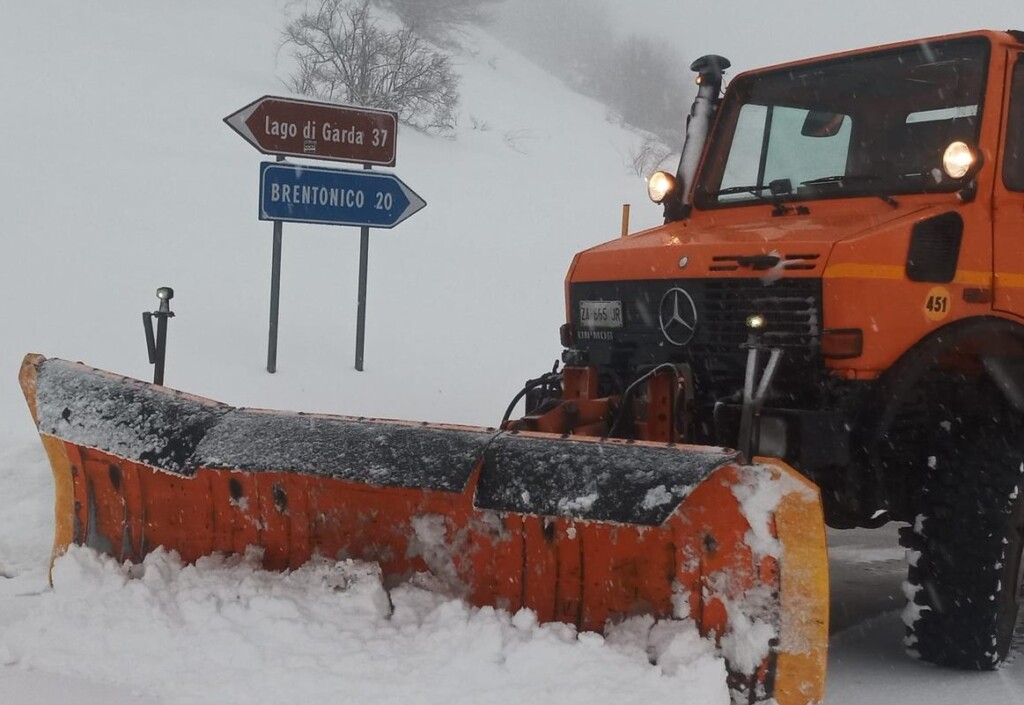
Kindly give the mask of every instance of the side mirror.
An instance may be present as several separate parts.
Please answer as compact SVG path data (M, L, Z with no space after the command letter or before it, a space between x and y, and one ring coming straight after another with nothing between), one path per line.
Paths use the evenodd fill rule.
M842 114L829 112L811 110L807 115L804 121L801 131L801 135L807 137L831 137L836 135L842 127L846 116Z
M787 196L793 193L792 183L791 179L785 178L770 181L768 185L771 195L775 197Z

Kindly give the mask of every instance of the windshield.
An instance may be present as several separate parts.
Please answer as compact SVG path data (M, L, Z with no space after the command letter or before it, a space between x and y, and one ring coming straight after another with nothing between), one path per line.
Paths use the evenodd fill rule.
M738 78L730 87L702 174L698 178L694 199L699 209L766 201L823 199L841 196L890 195L954 190L962 184L942 175L941 162L944 149L956 139L976 145L989 47L986 39L972 38L854 56Z

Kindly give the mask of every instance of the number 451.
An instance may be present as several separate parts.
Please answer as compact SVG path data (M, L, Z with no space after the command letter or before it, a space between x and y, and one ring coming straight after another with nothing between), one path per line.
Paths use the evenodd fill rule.
M944 313L948 312L949 301L947 296L933 295L928 297L926 304L926 310L935 313Z

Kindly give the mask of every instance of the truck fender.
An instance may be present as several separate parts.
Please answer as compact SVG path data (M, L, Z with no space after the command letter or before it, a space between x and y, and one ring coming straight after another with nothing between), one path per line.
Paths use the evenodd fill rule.
M1024 412L1024 325L996 316L980 316L955 322L926 336L907 352L881 376L872 404L867 405L860 424L862 449L868 466L873 468L875 491L885 492L882 488L887 486L886 472L879 456L902 407L929 374L943 369L964 374L980 373L990 380L1011 409L1017 413Z
M903 397L920 382L925 375L938 369L963 367L968 360L976 360L1015 410L1024 411L1024 325L1005 319L992 316L984 316L957 321L934 332L922 339L881 376L878 399L882 400L884 411L878 427L886 427L890 415Z

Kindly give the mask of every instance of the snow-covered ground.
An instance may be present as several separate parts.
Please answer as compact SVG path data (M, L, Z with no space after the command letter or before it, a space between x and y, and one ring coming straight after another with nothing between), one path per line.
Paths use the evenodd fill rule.
M632 202L634 230L660 221L628 163L638 136L611 123L603 106L579 96L481 32L470 34L458 63L463 78L460 128L452 140L401 131L396 171L429 205L395 230L372 232L365 373L353 370L358 235L351 229L286 224L278 374L265 373L271 226L256 220L258 155L220 121L261 94L284 94L289 61L278 40L288 0L45 2L6 3L0 47L0 125L5 157L0 183L4 235L0 269L0 703L106 703L255 703L325 699L363 703L724 703L721 660L685 624L626 623L605 638L534 623L531 614L479 610L413 585L385 593L371 565L315 564L282 579L239 559L183 567L169 554L154 554L142 568L129 569L80 549L58 562L53 590L45 576L53 523L49 471L15 380L25 352L64 357L144 379L150 376L139 313L156 307L155 287L175 287L166 383L233 404L493 425L523 380L549 368L557 356L564 273L574 252L618 234L621 203ZM898 607L839 632L832 641L828 703L1012 703L1024 701L1024 656L993 674L959 674L916 664L901 653ZM844 555L850 565L889 565L893 550L851 544ZM861 581L853 589L878 589L877 582Z

